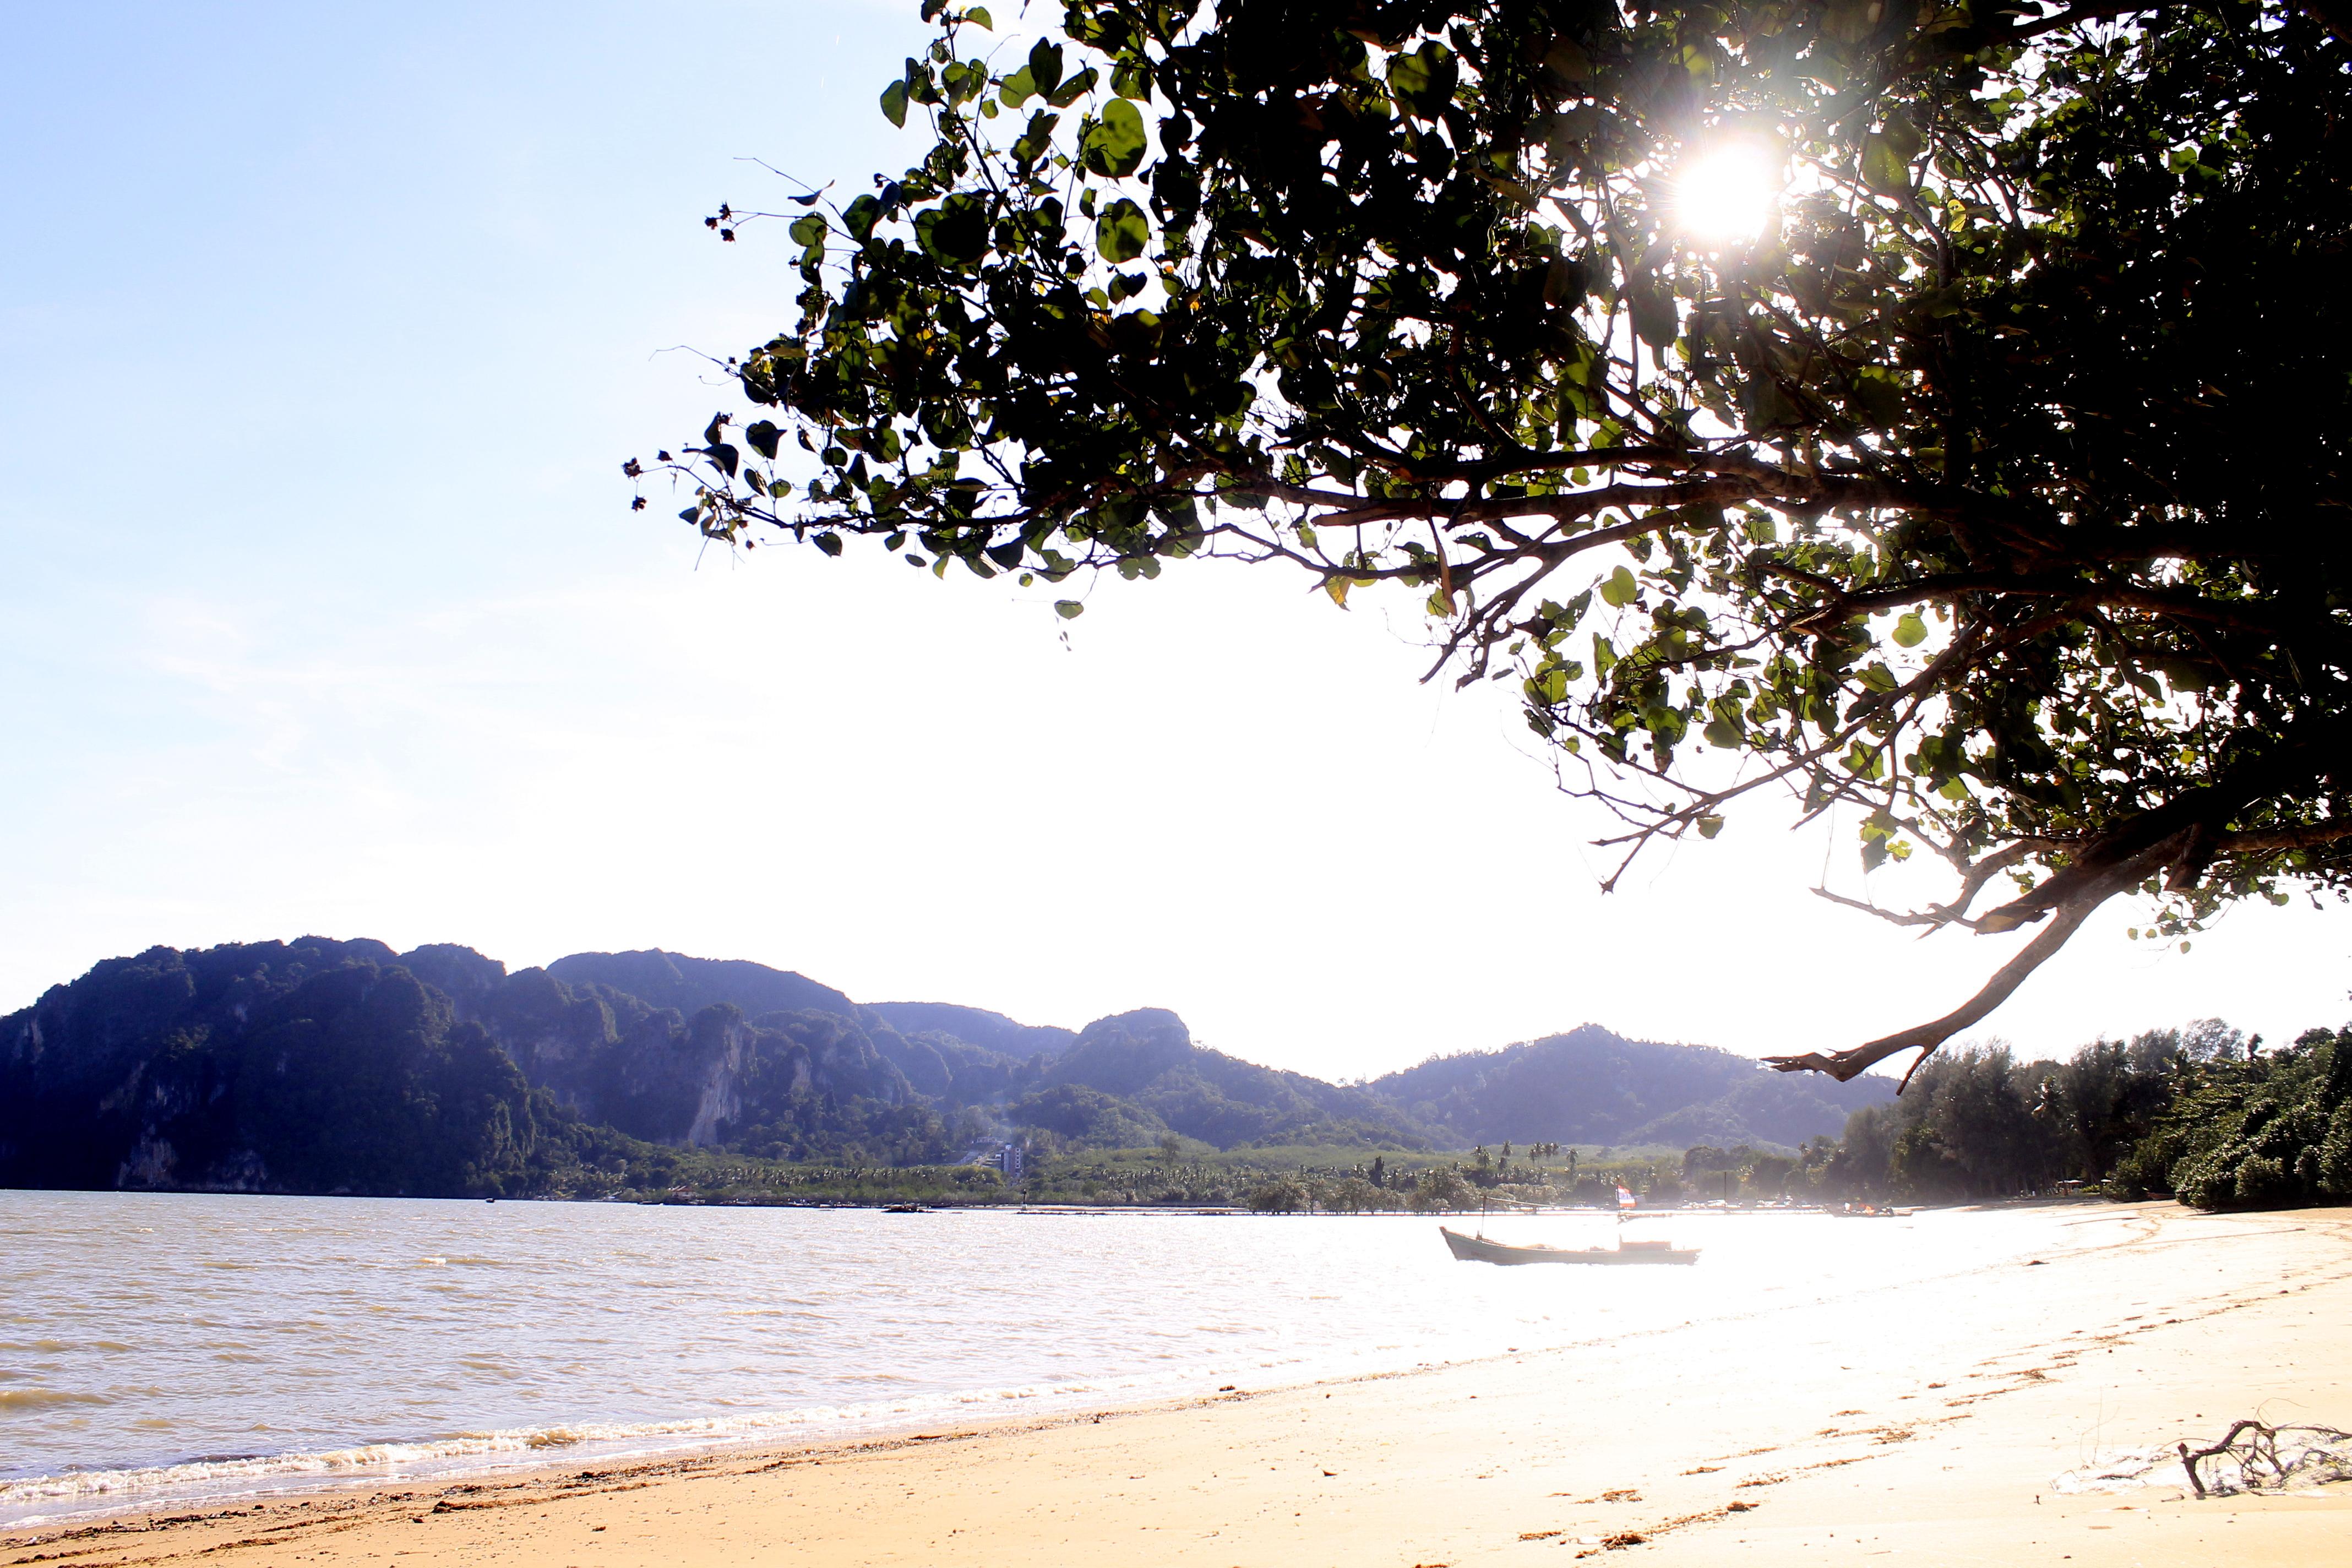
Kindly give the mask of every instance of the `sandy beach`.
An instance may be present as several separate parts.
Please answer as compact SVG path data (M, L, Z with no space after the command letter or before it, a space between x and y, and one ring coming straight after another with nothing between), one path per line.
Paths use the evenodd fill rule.
M2062 1492L2058 1479L2128 1449L2214 1441L2239 1416L2352 1426L2352 1210L2214 1216L2154 1205L2080 1206L2047 1256L1808 1303L1693 1324L1666 1321L1604 1346L1511 1355L1413 1373L995 1426L961 1426L885 1441L752 1451L290 1500L15 1533L0 1539L0 1563L514 1564L519 1568L1052 1563L1434 1565L1549 1563L1581 1559L1776 1564L1895 1556L1937 1563L2197 1564L2352 1563L2352 1482L2289 1496L2189 1498L2176 1460L2152 1484L2124 1491Z

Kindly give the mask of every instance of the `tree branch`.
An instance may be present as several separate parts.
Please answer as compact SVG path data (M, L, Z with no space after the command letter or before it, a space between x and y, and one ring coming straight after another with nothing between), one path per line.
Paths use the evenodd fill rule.
M2219 834L2214 841L2215 854L2290 850L2315 847L2352 838L2352 823L2326 822L2283 829Z
M1842 1081L1850 1080L1880 1061L1911 1048L1921 1053L1903 1079L1906 1086L1920 1064L1947 1039L1977 1023L1999 1007L2040 965L2055 954L2095 910L2113 895L2137 884L2170 849L2168 842L2143 850L2139 855L2113 867L2085 885L2055 913L2049 925L1997 972L1966 1004L1941 1017L1844 1051L1765 1058L1766 1064L1780 1071L1820 1070Z

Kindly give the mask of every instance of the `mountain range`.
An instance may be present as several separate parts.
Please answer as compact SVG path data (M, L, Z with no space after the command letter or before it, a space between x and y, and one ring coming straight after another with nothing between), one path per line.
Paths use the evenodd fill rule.
M1792 1144L1841 1129L1851 1110L1890 1098L1889 1083L1784 1077L1725 1050L1628 1040L1595 1025L1496 1051L1457 1053L1361 1083L1335 1084L1201 1047L1175 1013L1142 1007L1068 1030L944 1002L860 1003L799 973L653 951L580 953L518 973L466 947L308 938L112 958L0 1021L0 1185L425 1194L520 1193L550 1188L562 1168L626 1160L646 1146L734 1151L755 1158L896 1165L950 1163L988 1139L1023 1137L1067 1147L1139 1147L1177 1135L1223 1148L1307 1145L1428 1150L1508 1141L1605 1144Z

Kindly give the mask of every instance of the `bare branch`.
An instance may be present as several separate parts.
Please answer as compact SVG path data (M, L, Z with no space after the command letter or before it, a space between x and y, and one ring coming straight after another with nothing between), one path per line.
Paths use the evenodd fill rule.
M1811 889L1816 896L1841 906L1867 913L1898 926L1939 929L1953 923L1969 925L1973 923L1961 917L1941 912L1945 906L1937 906L1927 911L1894 910L1820 887Z

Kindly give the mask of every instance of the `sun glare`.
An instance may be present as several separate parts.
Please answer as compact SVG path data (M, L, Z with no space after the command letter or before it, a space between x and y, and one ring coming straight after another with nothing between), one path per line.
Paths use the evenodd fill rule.
M1746 142L1721 145L1695 154L1683 164L1674 180L1674 208L1676 225L1690 237L1708 240L1737 240L1755 237L1771 218L1783 183L1776 162L1766 148Z

